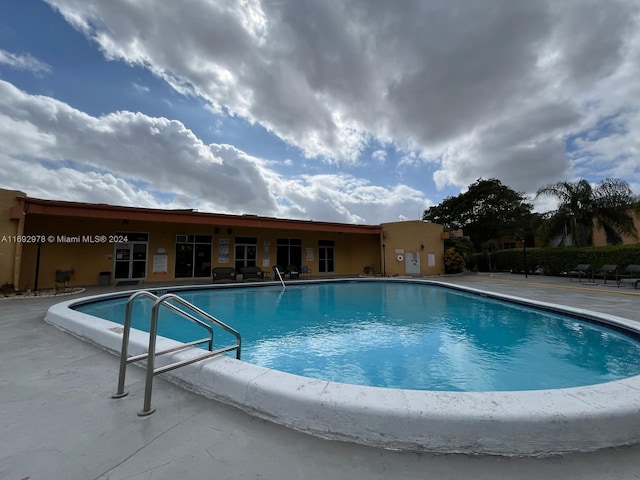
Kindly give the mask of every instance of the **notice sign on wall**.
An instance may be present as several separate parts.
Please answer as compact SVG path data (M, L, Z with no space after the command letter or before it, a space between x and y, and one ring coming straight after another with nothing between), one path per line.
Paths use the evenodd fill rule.
M152 272L154 275L167 274L168 272L168 255L165 253L153 253Z
M268 241L264 241L263 244L263 254L262 267L267 268L271 267L270 266L270 242Z
M229 238L219 238L218 243L218 263L229 263Z

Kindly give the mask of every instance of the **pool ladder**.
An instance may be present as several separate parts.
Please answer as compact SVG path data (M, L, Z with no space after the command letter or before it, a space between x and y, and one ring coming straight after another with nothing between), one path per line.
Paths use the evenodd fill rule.
M283 288L283 291L286 290L286 286L284 281L282 271L281 273L279 269L276 265L276 267L274 267L274 270L277 275L278 276Z
M241 351L241 336L239 332L175 294L167 293L159 297L148 291L139 291L130 296L126 304L126 310L124 322L122 345L120 357L119 377L117 391L111 398L121 398L129 395L125 388L126 364L147 359L144 403L143 408L137 415L146 416L155 412L155 408L151 406L151 400L153 381L154 376L166 372L235 350L237 359L240 359ZM182 344L179 346L156 352L158 313L161 306L165 307L184 318L206 329L208 333L207 337ZM148 351L140 355L128 356L128 351L131 323L131 314L134 301L140 297L147 297L154 301L151 316ZM208 343L208 352L202 355L155 368L155 357L163 354L183 350L203 343ZM235 344L213 350L213 327L195 316L195 314L230 333L237 339ZM177 303L191 312L186 311L171 303L169 301Z

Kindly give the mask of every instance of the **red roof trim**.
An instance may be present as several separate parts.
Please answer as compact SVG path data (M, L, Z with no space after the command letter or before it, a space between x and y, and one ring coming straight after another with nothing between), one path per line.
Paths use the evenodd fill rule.
M241 227L322 231L369 234L380 234L383 226L377 225L368 225L321 222L306 220L283 219L253 215L235 215L199 212L191 210L168 210L75 202L52 200L46 200L28 197L18 197L19 204L27 206L26 211L27 215L34 214L49 216L78 217L131 220L158 222L167 222L191 224L205 224L234 227Z

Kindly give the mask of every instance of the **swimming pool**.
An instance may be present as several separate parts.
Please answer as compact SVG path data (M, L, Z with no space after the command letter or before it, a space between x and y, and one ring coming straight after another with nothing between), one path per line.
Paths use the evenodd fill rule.
M223 356L204 362L190 365L162 375L192 391L235 406L251 414L312 435L390 449L447 453L486 454L512 456L543 456L640 443L640 376L580 387L523 391L490 391L468 392L414 390L353 385L299 376ZM67 301L53 306L47 312L47 322L115 353L119 352L122 340L122 325L73 310L74 306L88 301L109 300L123 293ZM550 311L557 311L638 334L637 322L619 317L458 286L457 290ZM134 356L147 350L148 334L132 329L129 353ZM197 357L194 352L177 352L162 360L167 363ZM443 283L426 280L393 279L396 283L448 286ZM126 401L141 400L141 386L139 382L132 385L131 394ZM179 345L173 340L158 338L158 349ZM310 281L303 284L310 285L327 281ZM158 415L162 415L162 405L158 405Z
M243 338L242 359L267 368L327 381L391 388L444 391L504 391L566 388L607 382L640 375L640 342L629 334L571 316L488 298L439 286L411 283L349 281L314 284L283 289L279 287L216 289L178 292L181 297L241 332ZM161 310L159 334L186 343L201 338L202 330L169 311ZM120 323L124 320L125 298L75 306L78 311ZM152 300L141 298L134 305L133 327L148 331ZM234 343L221 332L216 344L223 345Z

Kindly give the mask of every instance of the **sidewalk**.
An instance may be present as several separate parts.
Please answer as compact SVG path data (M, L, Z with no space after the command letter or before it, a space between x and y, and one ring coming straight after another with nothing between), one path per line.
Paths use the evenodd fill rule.
M250 416L236 409L193 394L158 377L154 383L154 399L159 408L155 414L142 419L136 415L141 406L144 387L143 370L130 367L126 378L130 395L121 401L109 398L116 388L118 364L117 357L58 330L42 321L48 306L71 297L0 300L0 452L0 478L9 480L162 479L173 480L178 478L287 480L312 479L502 479L640 479L640 446L543 458L509 458L401 453L315 438ZM483 274L436 278L440 281L603 312L640 321L640 290L599 285L585 285L563 278L497 274L492 276ZM114 291L113 287L89 287L83 296Z
M530 275L526 277L522 274L513 274L505 273L483 274L467 274L443 278L442 280L452 283L494 292L595 311L640 321L640 289L635 289L629 285L618 287L615 282L609 281L605 284L601 280L594 283L584 281L580 283L576 280L571 281L566 277L561 277Z

